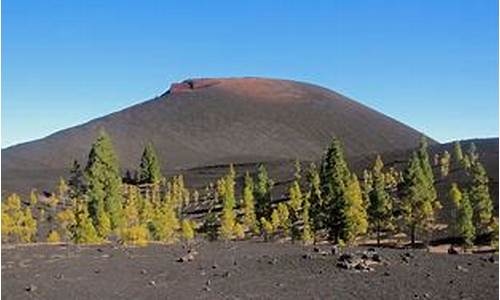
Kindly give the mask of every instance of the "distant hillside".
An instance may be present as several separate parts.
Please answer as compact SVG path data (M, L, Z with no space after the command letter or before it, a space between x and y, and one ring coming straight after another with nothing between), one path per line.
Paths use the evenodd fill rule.
M136 168L144 145L151 140L155 146L165 170L179 170L218 164L289 160L293 159L308 160L317 160L334 135L341 139L345 145L348 156L356 157L372 153L380 153L402 149L408 149L416 146L421 133L399 122L335 92L315 85L291 81L256 78L234 78L230 79L204 79L190 80L174 85L164 95L126 109L59 132L42 139L18 145L2 150L2 192L18 192L25 193L34 186L40 190L52 188L58 177L64 175L73 159L77 159L84 165L91 145L101 128L105 129L113 140L123 171Z

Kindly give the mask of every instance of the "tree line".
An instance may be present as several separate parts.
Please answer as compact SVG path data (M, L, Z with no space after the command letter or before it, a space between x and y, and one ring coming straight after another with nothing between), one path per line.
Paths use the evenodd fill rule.
M168 180L162 175L159 159L151 142L145 146L136 176L122 177L118 160L109 137L103 130L92 145L85 168L74 162L67 182L61 179L56 190L38 211L36 219L32 214L38 199L36 192L32 192L29 205L24 208L18 195L12 193L2 205L2 239L6 242L34 242L37 230L37 222L51 221L46 240L50 242L72 242L82 244L100 243L116 238L125 244L144 245L151 241L170 243L192 240L197 235L203 235L211 239L243 239L261 235L265 240L284 238L310 243L325 239L340 244L351 244L361 237L375 235L378 245L388 232L406 232L413 246L421 236L434 230L441 205L435 186L435 177L429 156L427 141L422 137L419 148L411 154L404 171L385 167L381 157L377 156L371 169L364 170L361 180L350 169L346 161L342 144L338 139L333 139L318 166L312 162L304 172L300 161L295 163L294 177L288 188L287 199L272 199L274 183L263 164L259 165L255 176L245 172L241 196L235 193L237 175L232 164L227 173L214 184L209 184L201 193L195 190L191 192L186 188L181 174ZM476 236L493 233L493 238L498 235L498 221L493 215L493 207L488 188L488 178L473 144L465 154L457 141L454 147L453 157L446 151L441 155L434 156L434 166L438 167L442 178L448 176L452 162L468 173L471 183L461 188L453 182L448 196L453 204L450 232L460 238L465 246L472 246ZM200 218L192 218L188 207L203 202L208 203L207 212Z

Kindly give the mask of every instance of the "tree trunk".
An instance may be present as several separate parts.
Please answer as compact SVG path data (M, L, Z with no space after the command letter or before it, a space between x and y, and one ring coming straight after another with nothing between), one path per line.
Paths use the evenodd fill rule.
M377 221L377 247L380 247L380 221Z
M411 230L411 246L413 247L415 246L416 232L416 226L414 225L412 225Z

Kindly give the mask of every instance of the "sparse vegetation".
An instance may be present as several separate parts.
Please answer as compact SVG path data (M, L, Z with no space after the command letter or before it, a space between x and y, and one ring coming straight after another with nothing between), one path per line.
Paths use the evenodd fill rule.
M105 242L114 236L127 245L144 246L151 240L172 243L182 240L189 243L199 231L211 239L242 239L262 233L266 241L274 237L298 239L308 244L321 239L321 233L327 233L327 237L340 245L352 243L369 232L375 232L380 245L382 232L392 232L396 219L403 221L414 245L418 234L432 231L437 211L441 208L434 185L434 177L427 152L426 139L422 140L419 150L413 153L404 174L392 167L385 169L381 157L377 156L372 170L364 170L362 182L349 170L340 141L334 139L322 160L320 173L312 163L305 176L305 187L301 186L301 164L297 161L285 202L272 203L271 192L273 183L263 165L259 165L255 183L249 172L245 173L241 196L236 195L236 172L231 164L226 175L219 179L215 185L209 185L201 194L195 190L191 197L181 174L168 180L161 177L157 158L151 145L146 146L141 161L140 181L130 184L124 183L120 175L120 168L109 137L102 131L91 149L85 172L80 171L78 163L74 161L68 184L62 178L56 188L56 193L48 195L46 202L41 202L35 189L31 192L29 204L23 205L19 196L12 194L2 205L2 238L3 242L26 243L35 241L38 220L45 223L45 210L54 221L44 239L51 243L72 242L79 244L92 244ZM493 216L493 207L488 188L488 178L475 149L473 145L463 159L471 162L468 172L472 180L469 188L461 191L455 183L451 187L448 198L454 203L452 228L454 233L463 238L465 246L471 247L477 234L492 234L492 246L497 247L498 222ZM208 202L209 206L198 229L190 218L190 207ZM445 151L438 161L442 177L448 175L450 155ZM31 214L35 206L40 206L37 219ZM454 144L456 160L460 155L459 144Z

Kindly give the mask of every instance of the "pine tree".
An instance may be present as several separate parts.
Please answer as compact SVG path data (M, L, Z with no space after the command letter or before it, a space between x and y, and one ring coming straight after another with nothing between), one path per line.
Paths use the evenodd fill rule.
M93 220L94 225L99 226L99 209L103 203L105 210L109 216L111 224L111 228L114 229L122 225L124 221L122 207L122 182L117 158L114 152L110 137L102 130L96 141L92 146L89 156L88 163L85 171L86 175L86 180L88 184L89 213Z
M369 194L368 216L371 224L377 235L377 246L380 246L381 232L389 227L392 222L392 202L389 194L387 193L384 175L382 171L383 167L383 163L381 158L378 155L373 168L372 176L370 177L370 181L373 186L369 188Z
M313 231L311 227L309 215L310 205L308 198L304 199L302 214L303 225L301 239L305 244L309 244L313 242L314 240L314 235Z
M348 217L347 212L346 189L350 176L350 172L344 158L343 150L340 141L334 138L324 157L322 163L320 178L321 178L321 192L324 203L323 208L327 213L325 224L329 232L329 237L337 243L344 241L348 238L352 229L351 221Z
M499 222L497 217L493 217L495 218L492 218L492 226L491 224L492 230L491 245L498 253L499 247Z
M194 225L193 222L187 219L183 219L181 225L182 236L185 241L191 241L194 237L195 233L194 229Z
M310 205L311 226L315 232L325 228L326 212L323 210L324 206L321 193L321 187L320 176L316 166L314 163L311 163L307 175L307 183L308 191L306 197Z
M258 233L258 228L257 224L255 211L254 192L254 184L252 178L247 171L245 178L243 193L243 224L247 229L256 234Z
M127 190L127 200L124 209L124 213L125 221L121 228L119 228L120 237L125 244L130 244L140 246L146 246L149 238L149 232L145 223L141 223L139 211L138 207L139 203L138 194L139 194L137 188L134 186L128 186Z
M462 162L464 158L463 153L460 142L459 141L455 141L454 144L454 156L455 162L459 163L463 163Z
M485 170L481 163L477 160L471 167L472 185L470 189L470 201L472 205L474 213L473 222L477 233L480 234L488 233L491 229L489 225L493 216L493 206L489 191L488 184L489 180Z
M74 239L75 228L76 222L76 218L75 214L77 205L76 204L76 208L66 209L57 213L56 219L59 226L59 229L62 234L61 238L65 241L69 241Z
M454 222L452 227L451 229L453 230L452 234L457 234L458 236L459 232L457 222L459 213L462 203L462 193L458 187L457 183L452 183L451 186L450 190L448 194L448 198L450 199L453 204L451 211L451 218Z
M270 239L274 233L274 228L271 222L269 222L266 218L262 217L260 220L260 225L261 223L263 234L264 232L264 237L266 241Z
M259 164L258 171L257 179L254 191L255 195L256 207L256 216L260 219L261 217L268 218L271 213L271 191L273 184L272 180L268 176L267 170L263 164Z
M107 213L104 208L104 205L101 201L97 210L97 220L95 228L98 234L101 238L106 239L111 232L111 222L109 217Z
M299 160L295 160L294 167L294 180L300 182L302 175L301 177L302 169L301 162Z
M235 237L240 240L245 238L245 230L242 224L236 222L233 229Z
M273 230L273 234L274 233L280 229L281 225L281 220L280 215L277 209L273 209L273 210L271 214L270 222L272 226Z
M77 160L74 160L70 169L70 176L68 181L69 191L69 197L72 198L81 198L86 192L86 188L84 176L84 172L82 170L80 165Z
M158 203L151 223L151 229L153 236L155 240L162 241L168 243L174 243L177 239L177 233L181 226L180 222L178 218L178 210L175 203L170 194L167 193L161 203Z
M294 240L300 238L301 234L300 228L301 220L301 212L303 200L302 190L301 192L300 185L296 179L291 185L289 189L289 196L290 200L288 201L291 212L290 212L292 228L292 237Z
M59 243L61 240L61 238L57 231L53 230L51 230L48 235L47 238L47 242L50 243Z
M185 186L182 174L174 177L171 186L170 190L171 198L174 204L178 211L178 214L181 215L184 208L188 204L189 200L189 192Z
M476 145L472 142L471 142L467 151L467 155L469 158L471 166L475 164L479 159L479 154L477 153L477 149Z
M420 142L420 147L417 153L418 155L420 166L424 176L424 181L426 194L425 197L436 209L440 209L440 204L437 200L437 194L436 190L434 186L434 177L431 165L429 161L428 153L427 148L427 140L423 135Z
M230 169L228 174L224 177L219 180L217 185L219 194L223 200L223 204L221 220L220 235L222 239L228 240L232 238L234 233L234 226L236 222L234 208L236 203L235 198L234 190L235 182L235 173L234 169L232 165L230 165Z
M457 212L455 228L456 232L459 236L463 238L465 246L472 246L475 234L475 230L474 226L472 222L473 215L473 211L470 203L468 193L466 192L462 193L456 184L452 184L452 187L450 191L450 195L455 205Z
M57 196L60 200L62 203L63 207L66 207L68 198L69 186L68 186L63 178L60 178L57 187Z
M21 205L21 198L16 194L12 194L1 204L2 216L2 224L1 228L2 232L2 240L6 242L13 241L11 242L26 243L33 242L34 240L37 229L37 221L33 218L30 207L26 207L23 209Z
M273 211L272 218L273 225L275 229L275 232L279 227L282 231L282 233L285 238L289 235L290 219L290 213L287 204L282 202L278 204L277 208ZM300 232L298 228L299 224L295 223L292 225L294 226L292 236L292 238L296 239L300 238ZM277 221L274 220L273 217L276 211ZM273 223L276 222L276 224Z
M412 245L415 245L416 235L418 231L424 231L429 229L434 222L435 212L439 207L439 203L429 190L429 184L430 180L427 176L426 171L421 167L426 165L422 161L422 155L414 152L411 158L405 173L405 180L403 190L403 200L401 204L401 208L404 220L410 231L411 241Z
M101 241L92 223L92 220L89 215L86 205L78 204L75 215L75 223L73 237L75 243L80 244L91 244L100 243Z
M440 160L440 167L441 177L445 177L448 176L450 167L450 163L451 155L446 151L445 150Z
M367 218L367 214L365 208L363 204L363 199L360 185L356 175L352 174L350 179L347 185L345 195L347 204L347 208L346 215L348 220L350 220L350 224L351 228L346 237L344 242L351 242L355 240L355 238L366 233L368 226Z
M156 154L156 152L152 144L153 143L148 143L145 147L141 158L139 175L139 179L141 183L159 183L162 177L160 168L160 164Z
M38 202L38 197L36 189L32 189L30 193L30 206L35 207L35 206Z
M372 192L373 188L373 176L372 172L366 169L363 172L362 190L363 196L364 205L368 213L368 211L370 204L370 193Z

